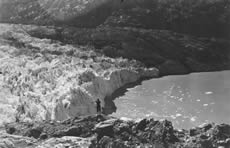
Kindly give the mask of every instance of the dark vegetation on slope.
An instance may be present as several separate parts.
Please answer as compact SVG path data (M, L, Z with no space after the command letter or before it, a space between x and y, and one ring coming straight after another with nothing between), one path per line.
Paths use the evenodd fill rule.
M199 36L220 37L229 37L230 29L229 30L230 22L230 0L168 0L144 0L139 3L135 3L137 7L133 5L129 5L129 0L127 0L127 4L124 8L114 12L112 16L111 16L106 20L106 24L108 24L111 26L131 26L143 28L148 29L162 29L171 30L177 32L190 34Z
M200 36L217 37L222 37L229 38L230 32L229 25L230 27L230 0L125 0L122 2L119 0L92 0L87 4L83 2L88 0L81 1L69 0L65 1L59 0L55 1L51 0L47 0L43 2L36 0L9 0L11 1L1 0L2 4L0 6L1 22L30 24L51 25L82 27L96 27L100 25L118 27L135 27L147 29L163 29ZM80 9L76 6L83 7Z
M192 72L210 71L225 70L230 68L229 50L230 44L229 40L223 39L218 39L200 38L165 30L155 30L125 27L126 28L118 27L101 27L94 29L70 28L58 28L52 27L48 28L34 27L36 28L25 27L30 35L41 38L49 38L57 40L60 40L65 43L87 45L92 45L96 48L98 52L101 52L110 57L122 57L139 60L147 66L150 67L154 66L160 69L160 75L179 74L184 74Z

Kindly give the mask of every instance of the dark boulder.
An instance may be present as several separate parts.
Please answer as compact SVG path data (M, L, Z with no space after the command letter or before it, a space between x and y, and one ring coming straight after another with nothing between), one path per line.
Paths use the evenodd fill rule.
M8 134L14 134L16 130L15 127L9 126L5 126L5 129Z
M103 136L99 142L98 147L99 148L130 148L124 144L125 143L120 140L119 139L115 140L106 136L104 136L104 138Z
M212 132L212 133L217 139L221 140L225 139L230 138L230 125L224 124L219 125L215 126L215 127Z
M32 128L30 129L26 132L24 136L32 137L37 139L38 138L39 138L42 132L42 129L36 128Z
M149 122L147 119L144 119L140 121L137 125L136 129L139 130L144 130Z
M98 135L98 137L99 139L104 136L114 137L114 129L113 131L114 123L118 120L116 119L113 119L109 120L99 123L96 125L95 126L94 130Z
M65 130L64 134L70 136L80 136L82 132L82 127L80 126L75 126L71 127L66 130Z

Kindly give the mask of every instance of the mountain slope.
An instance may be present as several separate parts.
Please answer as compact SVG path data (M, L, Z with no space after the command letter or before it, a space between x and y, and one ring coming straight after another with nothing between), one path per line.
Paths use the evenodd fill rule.
M161 75L178 74L183 74L193 72L225 70L230 68L229 50L230 44L229 40L221 39L200 38L165 30L160 30L144 29L128 27L99 27L95 29L86 29L69 27L61 28L49 27L51 28L41 29L41 27L35 28L24 27L30 35L41 38L49 38L62 41L62 42L71 44L90 45L94 46L99 52L111 57L123 57L131 59L135 59L140 61L149 67L153 66L159 68Z
M147 29L166 29L182 33L186 33L199 36L218 37L222 37L229 38L230 32L229 26L230 26L230 0L153 0L124 0L123 2L119 0L54 0L9 0L11 1L1 0L0 11L0 22L47 25L59 25L79 27L96 27L100 25L118 27L135 27Z

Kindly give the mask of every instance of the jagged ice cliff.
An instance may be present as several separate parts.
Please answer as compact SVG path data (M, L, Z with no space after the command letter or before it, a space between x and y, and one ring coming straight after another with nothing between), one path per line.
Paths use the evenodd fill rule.
M5 120L15 118L15 112L21 112L20 118L26 119L45 120L56 120L61 121L70 118L82 115L88 115L96 113L95 101L98 97L102 102L102 107L104 104L104 98L111 95L116 90L126 84L131 83L143 78L158 77L158 70L154 68L145 68L141 63L134 60L130 61L122 58L113 59L94 52L90 47L76 47L72 45L63 45L59 42L55 42L49 39L41 39L32 37L24 32L23 29L16 25L1 25L1 64L0 68L1 72L1 101L3 101L4 106L0 106L3 113L1 115ZM25 111L17 111L17 105L22 105Z

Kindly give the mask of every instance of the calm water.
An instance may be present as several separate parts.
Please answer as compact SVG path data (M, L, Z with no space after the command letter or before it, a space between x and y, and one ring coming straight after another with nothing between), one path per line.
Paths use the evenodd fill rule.
M139 119L147 117L152 117L156 119L168 119L173 122L173 125L177 128L189 128L200 125L207 122L224 123L230 124L230 71L221 71L223 72L197 73L181 76L169 76L158 79L153 79L146 81L142 82L142 84L134 88L128 89L124 96L120 97L115 100L115 103L117 107L117 112L112 115L120 117L126 117L134 119Z

